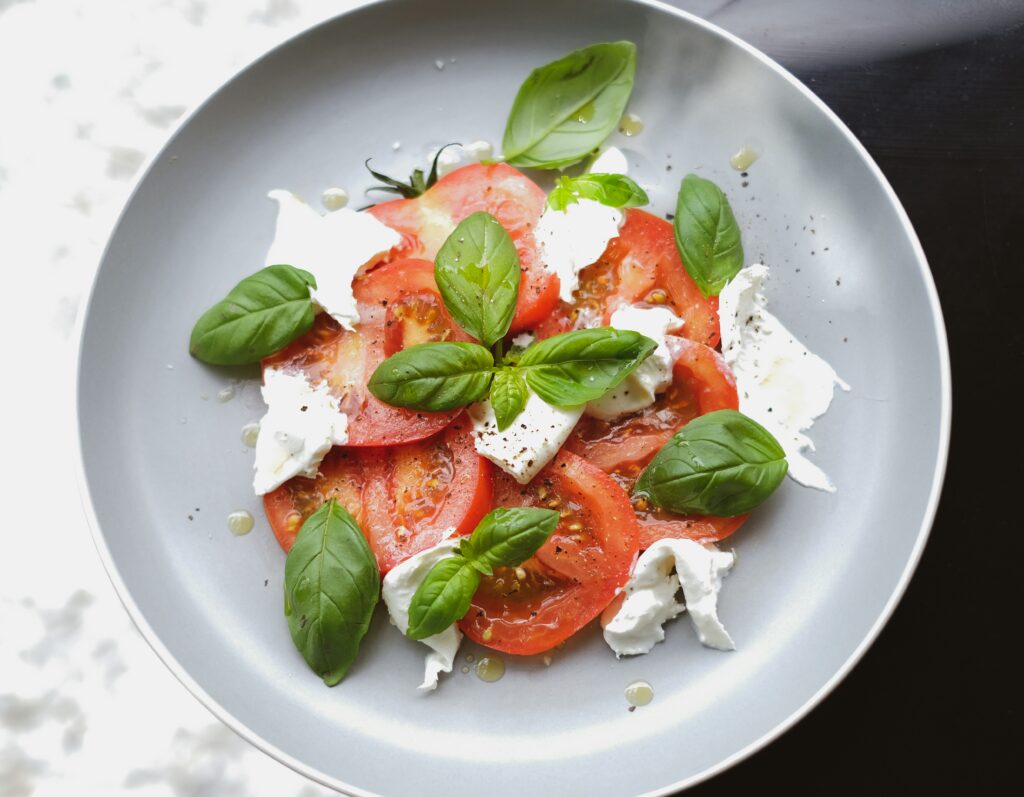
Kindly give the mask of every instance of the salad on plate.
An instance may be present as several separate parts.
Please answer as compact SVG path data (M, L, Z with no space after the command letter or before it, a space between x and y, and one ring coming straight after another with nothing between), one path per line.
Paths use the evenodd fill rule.
M722 189L695 173L681 179L674 214L653 215L645 187L631 177L627 154L605 142L623 123L636 72L637 47L622 41L587 46L531 72L513 100L499 156L487 141L444 146L406 182L372 171L393 199L353 211L340 188L325 192L323 214L287 190L271 190L279 215L265 267L241 281L195 323L190 352L209 365L261 364L265 413L255 443L254 486L285 559L285 614L294 644L314 672L329 685L340 683L354 660L381 597L398 632L427 646L423 691L435 690L441 673L451 672L463 636L504 654L546 653L599 618L609 648L619 657L645 654L665 638L665 623L686 611L702 644L725 651L736 647L718 615L717 596L736 556L717 547L789 476L805 486L832 491L829 477L805 455L815 449L806 432L844 382L768 311L764 287L771 274L764 264L745 265L739 224Z

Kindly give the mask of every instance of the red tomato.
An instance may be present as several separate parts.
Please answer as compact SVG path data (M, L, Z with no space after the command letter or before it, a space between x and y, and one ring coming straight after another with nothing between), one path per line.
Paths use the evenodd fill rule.
M578 454L608 473L628 492L652 457L678 430L695 417L718 409L738 409L738 398L733 375L719 353L699 343L686 340L674 366L673 385L648 408L612 421L603 421L584 414L564 448ZM703 541L722 539L735 531L747 517L726 518L679 515L648 508L642 498L634 502L640 528L640 548L645 549L658 539L666 537L687 538Z
M538 337L548 337L573 328L580 313L602 324L608 324L611 313L622 304L643 303L668 306L685 321L682 332L685 337L714 348L720 340L717 297L704 298L683 265L675 242L672 225L663 219L638 209L628 209L618 237L611 240L600 260L580 272L580 283L572 304L562 303L536 327Z
M556 529L535 556L518 568L497 568L492 577L484 577L460 626L470 638L486 646L509 653L527 655L541 652L556 646L597 616L626 582L637 553L637 522L627 495L608 475L579 457L564 450L526 486L520 485L503 473L495 473L494 494L495 506L534 506L558 509L562 516Z
M438 294L433 275L433 264L424 260L400 260L378 267L354 280L353 289L358 302L360 318L356 331L345 330L324 312L318 316L311 331L281 351L262 361L264 366L304 371L312 383L327 379L349 420L349 446L385 446L425 439L446 427L458 414L458 410L442 413L418 412L387 405L369 393L365 385L375 369L386 357L407 346L428 341L469 339L448 314Z
M322 462L316 479L296 477L264 497L265 511L281 547L289 551L302 522L325 501L336 497L354 516L368 538L382 574L414 554L438 543L447 529L454 528L457 535L470 533L491 507L492 485L490 463L476 455L465 416L428 440L385 448L361 448L335 447Z
M558 280L543 267L533 235L533 229L543 210L546 199L544 192L528 178L515 169L505 164L474 164L460 168L443 177L420 197L405 200L399 199L374 206L367 211L403 235L403 243L392 252L392 257L414 257L432 259L458 223L474 212L485 211L497 218L515 242L520 259L522 274L516 313L510 331L515 332L537 325L555 308L558 300Z

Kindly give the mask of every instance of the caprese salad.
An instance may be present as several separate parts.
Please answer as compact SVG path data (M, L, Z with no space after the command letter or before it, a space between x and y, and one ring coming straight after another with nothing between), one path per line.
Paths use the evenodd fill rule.
M732 650L732 640L717 616L717 594L734 554L716 549L789 475L810 486L832 490L828 477L804 455L813 446L804 433L829 404L839 377L768 312L763 287L768 268L745 265L739 226L723 190L693 173L682 179L673 220L654 215L622 152L604 144L623 118L636 72L636 47L628 42L592 44L531 72L512 103L499 158L487 142L446 147L406 182L372 172L396 198L357 211L344 207L344 193L333 191L324 215L287 191L273 190L279 218L265 268L244 279L196 322L189 346L194 357L217 366L261 362L266 409L256 441L254 486L285 557L285 614L295 646L329 686L346 676L381 595L399 632L430 647L422 689L435 689L440 672L451 672L462 636L504 653L526 655L546 652L600 617L605 638L617 656L644 654L664 637L664 623L686 610L704 645ZM545 172L555 172L550 192L537 185Z

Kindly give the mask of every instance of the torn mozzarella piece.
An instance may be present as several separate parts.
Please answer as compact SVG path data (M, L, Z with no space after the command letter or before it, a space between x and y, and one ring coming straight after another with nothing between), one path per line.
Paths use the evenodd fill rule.
M666 307L652 307L624 306L612 313L609 325L614 329L635 331L657 342L657 349L617 386L599 399L588 403L585 413L603 420L612 420L622 415L638 411L653 404L657 394L666 391L673 381L673 366L677 352L672 345L671 337L667 334L669 330L678 330L685 322Z
M619 148L612 146L601 151L590 165L587 171L591 173L602 174L613 174L628 175L628 163L625 155Z
M645 654L665 638L663 624L684 611L688 612L702 644L720 650L734 650L735 644L717 617L717 600L723 576L732 568L735 558L732 553L720 551L711 545L704 546L691 540L663 539L656 542L639 557L631 577L624 588L625 599L618 611L604 629L604 638L617 656ZM675 596L681 587L685 602L679 602Z
M551 272L558 276L560 283L559 294L562 301L571 302L579 283L579 272L599 259L612 239L619 235L619 229L624 220L624 212L589 199L581 199L562 210L546 207L534 230L534 236L539 246L542 261Z
M785 451L789 465L788 474L800 484L831 492L835 489L828 475L803 454L815 450L812 440L804 433L830 406L836 385L847 391L849 387L826 361L811 352L767 310L763 286L769 269L760 263L740 271L719 295L719 310L723 356L735 375L741 411L761 424L773 434Z
M453 554L458 546L458 541L446 539L433 547L416 554L390 570L382 581L382 597L386 605L392 622L404 636L408 628L410 603L417 589L437 562ZM417 689L422 692L436 690L440 673L448 673L452 671L463 634L454 623L443 631L419 641L431 648L425 659L424 679ZM449 529L445 536L450 536L455 529Z
M427 157L432 162L437 158L437 171L438 177L443 177L461 167L486 160L490 160L493 156L493 145L485 140L476 140L466 145L456 144L449 145L442 150L432 150Z
M582 415L584 407L560 408L548 404L531 390L526 405L520 414L507 429L499 432L493 408L488 400L471 405L468 410L473 426L473 434L476 451L521 483L526 484L549 462L554 458Z
M262 396L269 409L260 422L255 449L254 488L257 495L266 494L295 476L315 477L320 463L332 446L347 444L348 417L340 410L339 399L330 393L328 383L323 381L313 386L302 372L292 373L269 367L264 373Z
M318 286L311 290L311 296L316 304L347 329L352 329L359 319L357 304L352 289L352 281L361 267L377 261L401 241L400 234L382 223L370 214L341 207L323 216L293 194L283 190L274 190L267 194L279 204L275 236L266 257L266 265L286 264L311 272Z

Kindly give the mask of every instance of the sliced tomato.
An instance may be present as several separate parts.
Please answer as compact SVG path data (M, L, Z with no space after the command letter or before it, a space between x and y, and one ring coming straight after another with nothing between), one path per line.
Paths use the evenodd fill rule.
M430 261L406 259L382 265L354 280L353 289L358 302L360 321L355 331L345 330L324 312L318 316L311 331L281 351L263 361L263 366L305 372L312 383L327 380L349 420L348 446L375 446L392 445L424 439L445 428L458 414L458 410L444 413L416 412L388 405L375 398L365 386L375 369L386 357L407 346L428 341L469 339L444 308L433 277L433 265Z
M412 257L432 259L458 223L474 212L485 211L497 218L515 242L521 265L522 275L516 312L510 331L515 332L537 325L556 307L558 300L558 281L541 263L533 230L543 210L546 199L544 192L525 175L505 164L472 164L453 171L417 198L389 201L372 207L367 211L403 236L402 244L391 253L391 258Z
M671 387L646 409L607 422L584 414L564 448L578 454L607 473L628 492L653 456L678 430L695 417L718 409L738 409L738 396L733 375L719 353L699 343L686 340L680 342L680 351L675 362ZM706 541L721 539L735 531L747 516L728 518L677 515L650 508L642 498L633 503L640 526L640 548L644 549L657 540L665 537L684 538Z
M443 432L427 440L391 448L367 450L363 457L365 483L362 500L369 540L382 574L416 553L440 542L451 528L455 535L470 534L492 505L492 465L475 452L468 419L463 415Z
M601 258L594 264L582 270L572 304L562 303L533 330L542 338L579 326L608 324L611 313L623 304L643 304L668 306L685 321L681 334L690 339L714 348L720 339L717 297L704 298L683 265L675 241L672 225L663 219L638 209L628 209L618 237L611 240Z
M385 448L360 448L336 447L323 459L316 479L296 477L264 497L265 512L283 549L289 550L303 521L330 498L337 498L356 518L368 539L382 574L414 554L438 543L451 527L456 535L469 534L492 505L491 465L475 452L468 422L464 415L447 428L427 440Z
M561 515L558 526L536 555L518 568L497 568L492 576L483 579L460 626L469 637L486 646L509 653L525 655L546 651L563 641L600 614L627 580L638 550L638 525L627 495L607 474L574 454L564 450L526 486L520 485L503 473L495 473L494 500L496 506L533 506L557 509Z

